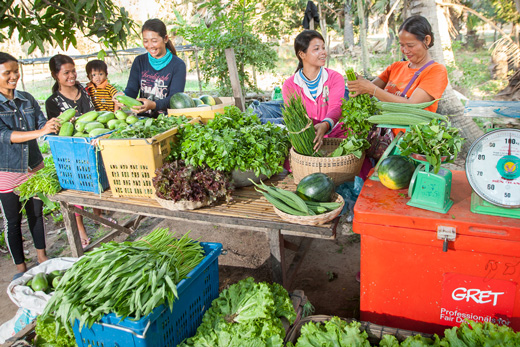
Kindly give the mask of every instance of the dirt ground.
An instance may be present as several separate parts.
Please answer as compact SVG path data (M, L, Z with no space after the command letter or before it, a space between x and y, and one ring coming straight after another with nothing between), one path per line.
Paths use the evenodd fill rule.
M315 313L359 318L359 283L354 279L360 265L360 250L359 235L351 233L351 223L346 223L343 216L338 227L336 240L324 240L314 239L308 252L299 270L297 277L289 291L297 289L303 290L315 308ZM182 222L149 217L144 219L130 239L134 239L151 231L158 227L166 227L179 236L189 231L192 238L207 242L218 242L223 244L223 251L219 259L220 289L250 275L258 281L271 281L267 233L223 227L215 225ZM7 295L6 289L15 272L15 267L9 255L4 248L0 258L0 324L12 318L17 310L17 306L13 304ZM50 257L71 256L62 222L57 225L49 215L46 222L47 248ZM29 267L35 266L36 255L30 234L25 226L24 236L26 240L24 247ZM106 234L110 229L85 220L88 234L94 240ZM132 216L116 213L108 215L117 220L121 224ZM297 237L286 237L286 239L295 243L299 241ZM290 263L293 253L287 250L286 255Z

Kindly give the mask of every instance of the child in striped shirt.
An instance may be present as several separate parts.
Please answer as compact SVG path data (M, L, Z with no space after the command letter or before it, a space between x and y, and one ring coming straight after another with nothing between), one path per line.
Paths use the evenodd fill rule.
M87 77L88 77L90 81L87 85L88 92L94 104L96 111L110 111L114 112L117 108L113 102L113 98L117 91L112 85L108 83L107 77L108 75L106 63L101 60L92 60L87 63L86 68Z

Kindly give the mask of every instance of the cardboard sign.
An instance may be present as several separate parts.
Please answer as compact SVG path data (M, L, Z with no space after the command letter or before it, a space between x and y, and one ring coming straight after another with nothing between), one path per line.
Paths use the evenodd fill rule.
M443 275L441 309L440 307L440 320L441 324L453 326L458 326L463 322L465 318L479 322L489 322L500 325L510 325L510 320L514 305L517 283L511 281L499 280L454 273L446 273Z

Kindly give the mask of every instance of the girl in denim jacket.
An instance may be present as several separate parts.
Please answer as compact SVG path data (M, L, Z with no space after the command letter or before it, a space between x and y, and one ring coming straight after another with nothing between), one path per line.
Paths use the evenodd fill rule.
M29 93L16 90L16 86L20 76L17 59L6 53L0 52L0 203L0 207L4 217L5 240L18 271L17 277L27 270L23 250L23 242L21 230L22 207L18 196L13 193L14 189L24 182L35 172L44 167L43 158L38 146L36 139L44 135L58 132L60 122L56 119L47 120L41 110L37 102ZM37 258L40 263L47 260L41 200L31 198L25 206L29 228L32 235L37 253Z

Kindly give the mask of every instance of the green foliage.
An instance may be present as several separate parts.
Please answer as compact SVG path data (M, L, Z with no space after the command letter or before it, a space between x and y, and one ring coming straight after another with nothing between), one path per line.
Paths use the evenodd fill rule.
M55 318L52 314L47 317L38 316L36 323L35 330L37 338L34 344L39 347L73 347L77 346L74 336L71 332L68 332L62 325L56 333L56 323Z
M114 131L109 137L110 139L131 138L149 138L186 123L190 120L186 116L170 117L163 115L159 115L156 119L152 118L138 121L135 123L124 128Z
M210 120L207 125L195 124L189 124L180 129L178 145L172 151L172 157L185 160L187 164L198 166L206 164L212 169L224 171L232 171L236 169L244 171L252 170L257 175L263 174L269 177L283 170L282 164L288 152L289 144L286 131L271 123L261 124L256 115L241 112L236 106L227 106L223 114L216 114L214 119Z
M8 28L6 36L5 31L0 31L0 42L12 37L14 30L19 31L20 44L29 43L28 53L31 54L37 47L41 52L45 52L44 43L57 44L62 50L66 50L70 45L77 46L76 36L79 31L86 36L101 43L107 48L114 50L119 46L124 47L131 32L135 30L135 24L124 7L116 6L112 0L81 0L77 1L59 0L52 1L40 0L28 2L32 7L27 7L27 3L12 0L8 0L0 8L0 29Z
M208 27L202 18L196 16L192 23L188 23L177 13L177 33L182 36L189 42L202 49L201 62L200 66L206 83L209 83L212 78L216 79L220 94L229 94L231 90L228 67L225 54L225 49L230 48L234 49L239 77L243 91L252 90L257 90L251 75L245 68L253 67L258 74L274 69L277 58L276 51L272 48L275 44L261 41L260 36L262 27L258 24L262 22L261 15L255 10L256 0L235 0L225 4L218 0L211 0L202 4L199 9L210 9L215 19ZM272 36L272 32L262 33Z
M197 330L197 334L179 345L181 347L196 346L200 347L221 346L235 347L244 346L261 346L282 347L285 334L281 318L287 319L291 324L295 321L296 315L287 291L281 286L275 283L269 284L265 282L255 283L254 279L249 277L223 290L217 299L213 301L211 306L203 316L202 323Z

